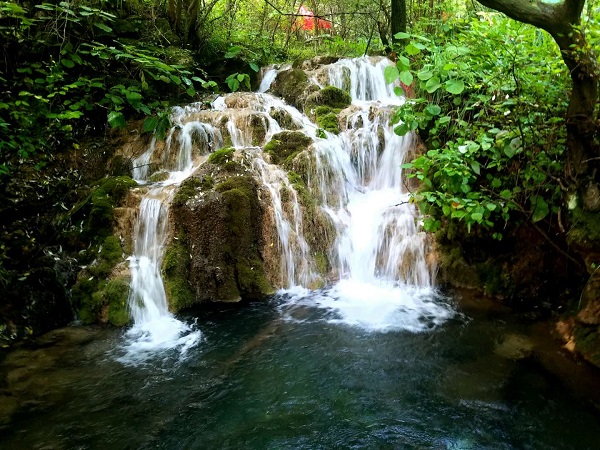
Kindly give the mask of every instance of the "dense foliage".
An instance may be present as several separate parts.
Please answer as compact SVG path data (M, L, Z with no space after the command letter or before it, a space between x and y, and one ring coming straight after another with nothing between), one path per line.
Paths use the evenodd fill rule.
M508 220L528 220L538 222L557 212L563 196L564 185L561 181L565 148L564 115L568 101L569 80L567 71L550 37L544 32L493 13L482 13L475 18L457 22L443 34L438 36L401 35L402 43L397 66L388 69L388 79L399 78L406 86L415 83L418 98L410 99L397 113L397 133L403 134L416 129L427 141L430 147L426 153L404 167L423 182L423 188L414 197L429 215L425 222L426 229L431 231L440 227L442 217L463 221L469 230L473 224L491 228L498 239Z

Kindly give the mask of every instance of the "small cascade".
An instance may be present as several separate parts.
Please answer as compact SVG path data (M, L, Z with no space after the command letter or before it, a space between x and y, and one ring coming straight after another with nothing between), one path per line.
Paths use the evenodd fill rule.
M311 287L318 277L313 268L313 261L310 248L303 235L303 228L302 213L296 192L291 185L285 172L277 167L267 163L261 158L256 158L254 163L260 174L262 183L268 190L270 194L275 224L279 241L281 256L281 273L282 287L290 287L298 285ZM291 198L286 202L290 207L285 209L281 194L284 189Z
M321 207L328 213L335 225L337 237L330 253L331 260L336 263L339 281L330 289L318 295L296 290L290 292L293 303L308 301L336 312L336 318L331 320L380 331L403 329L413 331L422 331L442 323L454 314L449 306L436 301L433 288L433 268L427 262L427 242L425 233L421 229L421 220L417 210L410 202L401 167L410 157L415 145L413 136L397 136L389 122L394 108L405 101L394 93L394 87L385 83L384 70L391 62L386 59L359 58L350 60L342 60L328 66L329 84L351 92L353 107L339 136L326 133L326 139L317 139L315 143L315 165L309 187L322 201Z
M132 275L130 305L135 324L130 333L129 354L149 352L156 349L177 348L184 352L200 340L200 332L174 318L169 312L160 270L169 233L168 224L169 205L180 183L195 172L209 153L225 147L234 147L247 173L252 173L262 185L262 201L277 237L276 254L280 256L278 287L285 288L291 303L318 306L335 312L335 321L380 331L400 329L422 331L443 322L454 314L451 308L435 300L432 284L432 269L426 262L427 243L416 208L410 202L400 167L410 156L415 144L411 135L401 137L394 134L390 121L393 109L404 101L384 79L384 69L392 63L384 58L343 59L327 67L328 83L351 93L352 104L346 111L339 135L323 132L306 115L266 92L279 72L288 68L266 70L258 93L237 93L218 97L209 110L198 104L174 108L172 118L173 127L164 143L152 141L148 149L135 160L134 178L142 184L150 184L142 201L136 230L135 253L131 258ZM327 226L311 217L311 226L331 228L334 234L327 256L332 272L324 274L316 269L315 250L304 235L306 231L299 195L284 169L271 163L261 148L277 134L287 130L304 133L313 142L304 153L307 166L305 178L313 209L332 223ZM152 183L150 173L157 168L165 173L164 181ZM317 291L306 291L322 284L325 275L333 285Z
M142 199L135 231L135 250L130 262L131 279L129 305L134 324L127 334L129 338L125 348L126 354L119 359L124 362L136 364L142 362L157 351L175 349L179 349L181 355L185 355L188 349L196 345L200 338L200 331L177 319L169 312L165 291L160 271L165 244L168 234L168 206L174 193L175 184L153 187Z
M171 201L179 184L191 175L198 166L199 162L193 155L194 142L199 143L205 153L212 146L222 146L222 137L219 130L209 124L194 121L182 123L181 118L187 113L179 108L175 108L172 118L174 125L165 142L165 149L159 160L161 166L168 170L168 176L166 180L151 185L141 201L134 233L134 254L129 258L131 275L129 307L134 324L127 334L129 339L124 348L125 354L119 358L123 363L136 364L141 363L158 351L177 349L184 356L188 349L196 345L201 337L200 331L176 318L169 312L165 290L160 272L169 231L168 213ZM133 177L141 184L147 184L150 165L156 152L156 139L152 139L149 149L134 160ZM173 145L174 138L178 144Z

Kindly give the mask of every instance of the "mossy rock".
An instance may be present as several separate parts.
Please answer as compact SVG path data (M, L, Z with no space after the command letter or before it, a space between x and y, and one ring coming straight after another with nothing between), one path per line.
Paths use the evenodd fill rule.
M299 126L295 124L292 117L285 109L281 108L276 108L272 107L269 114L279 125L282 129L287 130L295 130L299 129Z
M129 323L129 315L127 311L127 300L129 293L129 278L119 278L107 281L116 265L123 261L123 251L120 239L112 235L105 238L96 259L95 263L86 268L81 274L71 293L71 300L72 306L83 323L89 324L98 322L112 324L116 326L122 326Z
M189 281L190 261L191 263L190 253L187 247L186 235L181 231L168 245L165 254L162 267L164 284L170 310L176 312L191 306L195 301L195 297Z
M351 96L345 91L333 86L326 86L326 87L309 95L306 101L305 111L308 113L320 106L327 106L331 108L341 109L345 108L351 104Z
M315 252L313 256L316 268L321 275L326 276L331 270L331 264L329 258L329 250L333 244L336 234L335 227L330 217L320 208L319 204L307 187L302 177L297 173L290 171L288 173L288 179L297 194L299 203L302 207L303 217L303 231L305 238L311 249Z
M95 290L90 294L83 297L80 305L77 311L80 319L84 324L89 324L98 322L115 326L124 326L130 323L131 319L128 310L128 302L130 287L128 278L117 278L112 280L96 283L84 282L81 286L87 285L87 288Z
M131 177L124 176L105 178L97 183L97 187L92 191L89 198L90 210L85 225L86 234L92 238L96 236L104 237L111 234L114 226L114 207L122 202L130 189L138 185Z
M317 115L316 120L318 126L322 129L329 132L333 133L337 135L340 132L337 115L333 112L330 112L324 115Z
M212 188L214 184L214 181L212 177L208 175L204 175L200 177L191 176L182 182L172 202L172 206L183 206L191 198L201 192L206 191Z
M600 212L585 211L581 208L578 207L572 211L572 226L567 235L567 239L570 244L580 246L578 247L600 246Z
M309 87L308 77L305 72L299 69L292 69L283 71L278 74L271 87L271 91L273 94L282 98L287 102L299 109L301 108L304 101L304 96L305 92Z
M263 151L267 153L271 156L271 161L275 164L279 164L294 157L299 153L307 149L312 143L312 139L303 133L298 131L285 131L280 133L275 134L271 140L264 146Z
M167 180L169 177L169 173L166 171L161 170L154 173L147 180L153 183L160 182Z
M234 153L235 153L235 149L231 147L228 147L217 150L209 155L207 162L211 164L221 165L233 159Z
M131 319L128 308L128 300L130 291L129 278L119 278L108 281L103 292L103 300L107 309L108 323L114 326L124 326L130 323Z
M262 221L263 213L258 196L259 185L253 177L244 175L229 176L226 170L219 172L218 179L222 180L202 195L187 202L179 204L172 209L175 225L178 230L177 239L168 245L163 265L165 287L171 309L175 311L203 302L232 302L259 299L274 291L267 279L260 251L262 247Z
M591 326L576 325L574 332L574 338L577 350L589 361L600 368L600 327L596 326Z
M180 47L172 45L163 49L164 59L167 64L174 65L182 66L189 69L194 67L194 58L192 52L189 50L183 49Z

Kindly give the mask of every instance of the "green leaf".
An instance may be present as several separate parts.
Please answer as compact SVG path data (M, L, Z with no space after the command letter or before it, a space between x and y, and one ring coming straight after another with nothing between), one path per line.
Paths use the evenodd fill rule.
M531 219L534 223L540 221L546 217L549 213L549 207L546 201L542 197L538 196L532 196L530 199L532 206L532 214Z
M441 107L437 105L433 104L429 104L426 108L426 112L432 116L436 116L440 114L441 112Z
M511 158L516 154L517 148L516 148L509 144L511 143L507 143L504 147L503 151L508 158Z
M394 132L396 135L403 136L407 134L410 130L409 126L405 123L403 123L394 128Z
M400 76L400 75L399 71L397 67L393 65L389 65L391 66L386 66L384 70L384 76L386 83L390 84L396 81Z
M457 95L463 92L465 88L465 86L464 81L460 80L453 79L449 80L445 83L445 87L448 92L452 94Z
M234 77L228 77L226 80L228 86L232 92L234 92L238 90L240 85L240 82Z
M394 38L399 40L406 39L410 38L411 36L411 35L405 32L399 32L394 35Z
M254 62L250 62L249 65L252 70L256 72L258 72L260 70L259 66L255 63Z
M129 103L135 108L138 108L142 99L142 95L138 92L126 90L126 98Z
M426 81L433 77L433 73L431 71L427 70L421 70L421 71L417 73L417 76L420 80L425 81Z
M407 57L400 55L396 64L399 70L409 70L410 68L410 61Z
M480 165L478 161L472 161L470 165L474 172L478 175L480 175Z
M60 61L63 66L67 68L72 68L76 65L75 64L72 60L68 59L61 59Z
M225 53L224 57L228 59L234 58L236 56L241 52L243 48L240 46L233 46L229 48L229 50Z
M417 46L413 43L411 43L405 47L405 51L408 55L413 56L419 54L421 51L418 46Z
M107 33L111 33L113 31L112 28L101 22L95 22L94 25L95 26L101 30L107 32Z
M124 116L121 112L115 111L113 111L108 114L108 121L109 125L113 128L124 128L126 125L126 121Z
M412 84L413 80L413 76L410 71L406 70L400 72L399 76L401 82L408 86Z
M152 117L148 117L144 120L143 127L143 131L144 133L153 131L155 130L157 126L159 121L158 117L154 116L150 116Z
M437 77L433 77L427 81L425 87L428 93L432 93L438 90L441 86L440 79Z

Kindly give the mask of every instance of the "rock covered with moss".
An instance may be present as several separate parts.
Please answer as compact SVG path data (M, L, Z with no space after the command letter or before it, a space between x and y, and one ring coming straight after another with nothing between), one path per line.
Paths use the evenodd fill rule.
M270 141L264 146L263 151L269 155L273 164L282 165L292 160L300 153L308 148L312 143L312 139L305 134L299 131L284 131L274 135Z
M270 89L273 94L282 98L291 105L301 110L309 94L319 88L315 85L310 83L309 79L306 73L300 69L293 68L279 72Z
M259 299L274 291L268 280L265 271L261 249L265 246L261 228L264 212L259 200L259 185L252 173L245 171L233 149L222 149L212 154L199 173L183 182L175 197L171 210L172 223L174 235L167 248L163 264L163 275L165 287L171 310L176 311L204 302L234 302Z
M126 213L132 209L125 207L130 190L138 184L128 176L118 176L100 180L80 207L80 213L87 216L82 224L82 232L94 243L82 256L82 261L88 264L80 273L71 293L71 304L79 320L86 324L98 323L122 326L130 322L127 303L129 295L130 278L126 258L131 252L133 244L131 240L132 224L132 215Z

